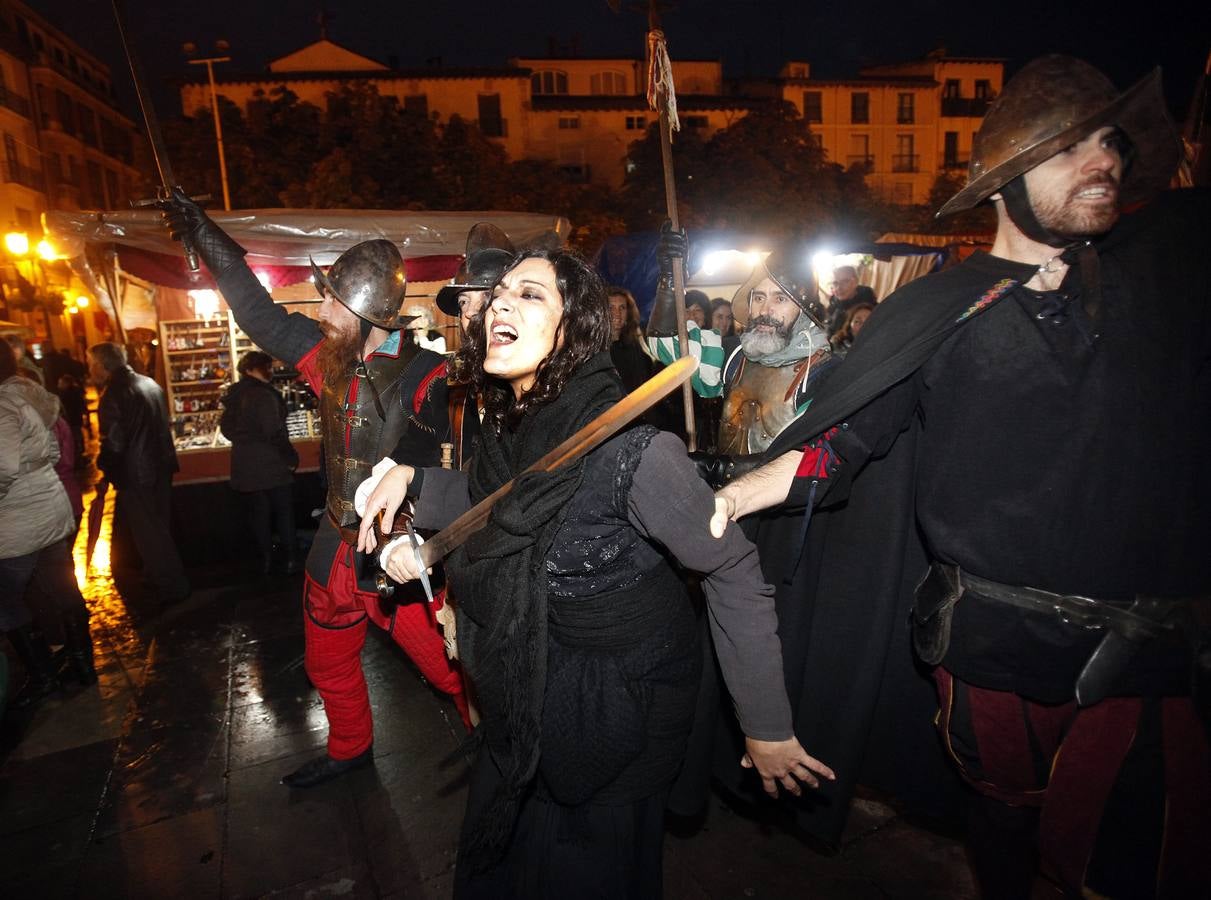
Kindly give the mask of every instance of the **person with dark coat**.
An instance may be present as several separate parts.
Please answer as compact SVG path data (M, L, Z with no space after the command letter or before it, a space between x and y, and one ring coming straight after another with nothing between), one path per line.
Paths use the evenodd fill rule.
M835 269L833 275L833 291L829 298L828 307L828 324L830 337L834 336L846 322L851 312L859 306L876 306L877 299L872 289L868 286L859 284L857 272L853 266L840 266Z
M1004 88L976 135L968 184L938 214L992 202L999 222L992 250L899 289L874 311L846 360L769 449L768 463L720 490L714 525L754 512L764 564L784 572L779 609L797 732L839 767L830 810L803 811L799 823L836 839L854 781L882 779L899 792L938 793L937 762L943 753L970 789L967 836L977 880L985 897L1028 898L1038 870L1072 896L1211 897L1211 751L1208 747L1211 597L1211 379L1211 255L1206 252L1211 198L1205 190L1164 191L1179 161L1180 145L1167 115L1158 70L1121 94L1099 70L1069 57L1047 56L1029 63ZM913 667L931 673L940 703L936 742L929 739L928 683ZM802 546L803 514L814 507L807 544Z
M288 438L285 401L272 384L272 357L260 351L246 352L238 363L239 380L224 396L220 430L232 444L230 487L247 498L253 532L260 555L260 570L268 575L273 566L273 534L275 526L285 556L285 572L292 575L298 568L292 488L294 471L298 465L298 454Z
M191 590L179 552L171 533L171 505L172 475L179 470L164 392L154 380L134 372L127 363L123 347L105 341L88 348L90 373L95 383L104 390L97 406L101 441L97 464L107 481L116 489L114 530L128 529L142 564L142 574L160 604L170 605L186 598Z
M664 801L682 758L694 709L701 657L694 611L671 560L701 573L723 668L748 740L742 764L756 768L768 793L797 792L832 774L791 736L769 585L762 584L754 549L734 527L719 541L711 540L705 517L713 501L677 438L644 424L627 429L566 467L522 478L493 509L486 525L446 560L446 572L459 598L459 646L482 706L480 751L473 771L455 878L455 897L531 900L572 897L653 898L661 896ZM506 271L460 352L486 402L482 443L468 472L400 466L387 473L365 503L361 546L377 549L389 575L403 582L419 575L411 548L392 542L378 549L369 522L380 509L390 519L408 492L417 495L416 525L438 527L508 481L618 401L621 389L610 358L607 296L601 280L582 260L567 251L527 251Z

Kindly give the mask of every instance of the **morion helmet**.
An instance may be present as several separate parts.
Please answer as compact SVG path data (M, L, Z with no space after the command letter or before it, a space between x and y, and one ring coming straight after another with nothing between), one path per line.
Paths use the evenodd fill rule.
M1180 159L1180 145L1173 125L1167 113L1158 68L1121 94L1103 73L1083 60L1061 55L1046 55L1030 62L1006 84L1000 96L992 103L974 139L967 184L935 214L939 217L972 208L1016 178L1105 125L1119 127L1131 145L1130 165L1125 168L1121 190L1122 203L1136 203L1166 186Z
M312 273L317 289L330 294L358 317L371 324L389 330L397 330L406 326L412 317L398 315L406 293L406 277L404 260L395 244L385 239L376 239L358 243L341 254L325 273L310 259Z
M774 281L793 298L802 311L814 320L813 306L816 299L817 289L815 279L806 253L794 251L784 248L772 252L760 263L754 267L749 277L734 294L732 302L734 320L741 324L747 323L750 295L759 283L767 277Z
M515 253L514 246L504 231L488 223L478 223L470 230L467 240L465 258L450 284L442 287L436 296L436 305L442 312L455 317L459 316L458 297L463 291L491 289L514 259Z

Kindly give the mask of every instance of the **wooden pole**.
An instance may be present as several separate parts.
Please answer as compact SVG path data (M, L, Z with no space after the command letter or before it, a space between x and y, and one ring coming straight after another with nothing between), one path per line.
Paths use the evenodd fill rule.
M680 230L676 193L667 97L662 97L659 106L659 125L666 205L666 215L674 231ZM680 356L684 358L690 355L685 304L685 268L683 264L674 264L673 269L673 285ZM696 449L696 425L693 404L694 393L690 382L686 381L682 387L687 449L692 452ZM649 31L661 30L656 0L649 0Z

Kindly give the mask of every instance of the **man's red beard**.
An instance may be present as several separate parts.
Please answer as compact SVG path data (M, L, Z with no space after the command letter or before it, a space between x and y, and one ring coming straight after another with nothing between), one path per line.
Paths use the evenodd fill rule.
M323 377L327 379L341 377L350 371L358 362L362 341L359 328L354 327L344 331L338 331L326 323L320 326L325 338L317 354L317 364Z

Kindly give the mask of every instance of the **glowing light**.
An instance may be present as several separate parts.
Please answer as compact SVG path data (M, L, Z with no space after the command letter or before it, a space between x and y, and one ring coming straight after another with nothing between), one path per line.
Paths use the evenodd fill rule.
M58 255L55 246L49 241L44 239L39 241L36 247L36 252L43 260L52 261L56 259Z
M219 299L218 295L214 290L206 289L195 289L188 292L193 304L195 315L199 318L208 320L218 317Z
M255 271L256 278L267 292L272 292L272 286L270 278L268 274L262 271Z
M26 255L29 251L29 241L26 234L19 232L10 232L5 235L5 247L11 254L18 255Z
M811 258L812 269L817 272L823 272L827 270L831 277L831 269L833 265L833 259L835 254L830 250L822 250L815 253Z
M708 276L712 276L718 272L723 262L725 255L733 251L713 251L706 253L703 257L701 271Z
M767 254L761 251L750 251L744 254L746 262L750 268L754 268L759 265Z
M79 313L79 309L74 305L68 305L64 308L68 314L74 315Z
M78 308L87 308L90 304L90 298L84 295L81 295L76 297L75 303Z

